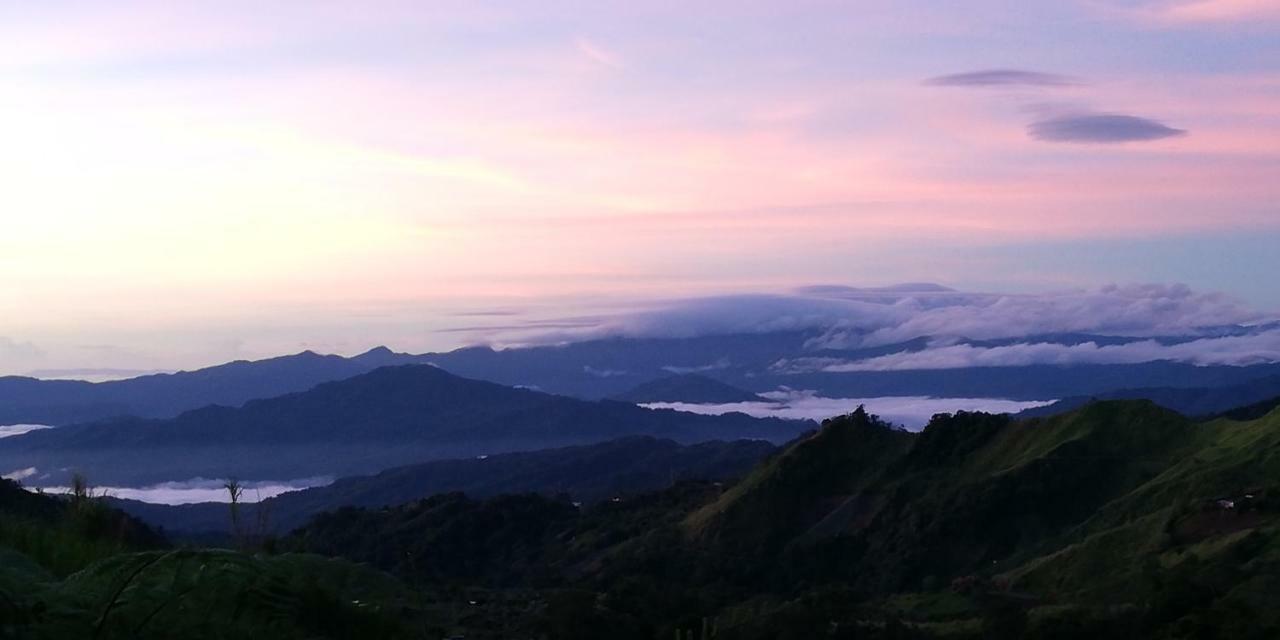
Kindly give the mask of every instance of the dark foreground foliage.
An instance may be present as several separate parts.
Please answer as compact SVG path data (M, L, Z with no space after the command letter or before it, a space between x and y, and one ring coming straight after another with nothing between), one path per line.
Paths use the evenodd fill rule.
M536 496L511 496L483 502L445 495L391 509L342 511L316 520L284 541L284 547L343 556L383 568L423 588L481 587L495 593L531 588L544 598L521 632L549 637L669 637L765 638L1280 638L1276 595L1280 577L1280 477L1280 414L1247 423L1222 420L1198 424L1148 402L1099 402L1062 417L1024 421L983 414L940 415L919 435L897 431L862 412L828 421L819 432L774 455L738 484L684 483L665 491L574 510L567 502Z
M34 496L7 484L0 496L0 638L469 638L768 639L1263 638L1280 635L1280 412L1247 422L1224 419L1196 423L1146 402L1105 402L1052 418L1021 421L983 414L939 415L921 435L899 432L861 411L825 422L821 430L772 455L738 483L682 482L664 490L579 507L566 498L529 494L480 499L445 493L394 507L339 509L268 545L272 553L173 548L143 526L93 501Z

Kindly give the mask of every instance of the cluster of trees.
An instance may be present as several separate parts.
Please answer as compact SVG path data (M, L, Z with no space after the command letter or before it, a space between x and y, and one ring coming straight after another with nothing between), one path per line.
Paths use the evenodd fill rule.
M1065 416L1023 423L984 414L939 415L920 436L899 431L863 411L827 421L821 430L774 454L738 483L696 481L583 506L562 495L519 494L480 499L452 492L393 507L338 509L277 540L264 536L262 520L244 504L244 486L228 481L227 523L237 549L215 550L174 546L144 525L106 506L82 478L67 497L40 496L6 481L0 494L0 637L381 638L573 638L763 640L767 638L914 639L1091 638L1267 638L1280 633L1280 611L1272 605L1280 582L1280 522L1264 480L1277 469L1269 454L1280 442L1280 417L1252 423L1195 423L1145 403L1104 403ZM1231 514L1231 526L1206 525L1204 504L1243 486L1259 487L1244 513Z

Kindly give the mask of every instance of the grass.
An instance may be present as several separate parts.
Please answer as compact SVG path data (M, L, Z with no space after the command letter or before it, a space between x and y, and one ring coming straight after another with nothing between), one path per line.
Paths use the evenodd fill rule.
M712 503L692 513L684 520L683 528L692 539L701 539L723 534L740 535L753 540L752 532L772 531L783 535L793 532L782 530L788 525L799 528L812 523L806 518L805 505L815 488L820 488L823 496L836 496L854 493L864 488L905 452L915 435L892 429L861 411L825 421L819 431L762 463L747 476ZM756 522L758 515L768 518L768 522Z
M1131 602L1141 597L1142 559L1160 553L1163 545L1165 525L1169 516L1168 511L1158 511L1127 524L1094 534L1047 555L1038 557L1000 576L1016 589L1045 595L1054 599L1104 603Z
M76 523L70 521L52 524L31 518L15 517L4 517L0 522L0 545L21 554L57 577L65 577L88 566L94 562L134 549L129 545L111 539L98 539L86 537Z

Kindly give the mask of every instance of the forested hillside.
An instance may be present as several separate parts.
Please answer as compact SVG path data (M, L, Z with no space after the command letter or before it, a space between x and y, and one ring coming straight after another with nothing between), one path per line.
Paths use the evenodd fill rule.
M321 518L285 541L286 546L354 558L429 584L461 583L499 588L585 588L598 598L581 602L584 617L645 630L637 637L665 637L681 626L701 629L701 619L715 621L717 638L815 637L841 630L835 637L1190 637L1265 637L1278 629L1269 593L1280 578L1280 514L1274 478L1280 477L1280 413L1250 422L1219 420L1200 424L1144 401L1096 403L1064 416L1023 421L983 414L941 415L919 436L895 430L862 412L826 421L821 431L772 457L734 487L688 484L661 493L576 512L553 500L531 496L479 501L444 496L387 511L343 510Z
M231 550L172 549L157 535L88 495L55 498L30 494L5 484L2 587L10 635L17 637L230 637L269 637L668 638L1085 638L1270 638L1280 631L1274 600L1280 573L1280 412L1249 421L1196 422L1146 401L1109 401L1050 418L1023 420L978 413L941 414L919 435L898 430L861 411L835 418L763 461L737 484L689 480L661 490L581 506L555 495L518 494L479 498L451 492L379 509L348 507L322 514L287 536L236 535Z

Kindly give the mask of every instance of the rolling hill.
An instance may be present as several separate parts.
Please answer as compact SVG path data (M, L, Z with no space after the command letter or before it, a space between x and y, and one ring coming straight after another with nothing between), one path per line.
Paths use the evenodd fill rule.
M212 404L237 407L248 401L304 391L324 382L342 380L384 366L430 363L460 376L585 399L633 398L637 401L667 397L703 402L710 398L744 398L783 387L810 390L824 397L863 398L886 396L980 397L1025 400L1073 398L1073 403L1120 389L1163 389L1174 395L1181 390L1240 386L1280 374L1280 365L1204 366L1183 362L1158 361L1129 364L1038 365L882 371L826 371L821 362L844 362L927 348L928 336L874 347L846 349L819 348L820 331L779 331L775 332L674 338L613 337L556 345L500 349L469 347L446 352L415 354L395 353L383 347L349 358L308 352L253 362L240 361L194 371L153 375L103 383L11 377L0 378L0 424L68 425L124 416L167 418ZM1086 342L1108 345L1124 344L1137 338L1080 334L1029 335L1025 340L1070 345ZM989 348L1009 344L1008 340L965 340L960 343ZM713 374L714 380L746 393L718 388L708 382ZM681 375L707 375L706 380L684 379ZM1169 337L1158 340L1174 344L1179 338ZM820 363L812 366L794 366L807 361Z
M1105 401L1054 417L1020 420L972 412L939 416L919 435L898 431L861 411L824 422L822 429L770 457L734 487L687 484L574 513L547 498L511 496L485 501L443 496L382 510L346 509L321 517L286 540L286 545L375 564L409 578L445 583L459 580L505 588L541 585L593 590L596 604L581 611L647 629L647 637L670 635L673 629L717 628L717 638L813 637L843 628L847 637L895 638L1270 637L1280 629L1273 591L1280 582L1280 411L1247 422L1224 419L1197 422L1148 401ZM405 563L406 556L440 559L435 565Z
M322 512L297 531L248 552L168 548L116 514L99 520L79 514L111 514L99 500L71 502L0 485L0 615L8 630L46 637L243 637L248 629L270 628L274 637L576 637L662 638L676 636L744 640L816 637L890 639L1092 638L1270 638L1280 631L1280 615L1274 606L1280 567L1280 410L1249 420L1194 421L1148 401L1099 401L1058 416L1021 420L979 413L939 414L921 434L898 431L863 411L827 420L820 429L769 455L736 485L682 480L659 490L578 506L563 497L518 492L479 498L446 492L391 507L375 503L400 497L398 487L468 467L478 487L487 484L480 467L459 461L397 470L344 483L345 500L381 495L364 506ZM636 445L660 458L682 450L668 443L636 440L512 457L511 491L527 481L556 484L582 466L587 487L629 458L644 467Z
M238 408L211 406L165 420L130 418L49 429L0 440L0 469L35 469L26 482L45 485L65 482L65 469L81 469L99 485L135 485L194 478L282 479L363 474L423 461L600 442L629 435L651 435L684 443L745 438L782 442L811 427L812 423L754 418L743 415L705 416L666 410L651 410L615 401L590 402L462 378L425 364L386 368L271 399L251 401Z
M618 496L659 489L686 479L729 481L744 474L776 448L759 440L717 441L686 445L647 436L634 436L602 443L539 451L500 454L478 458L438 461L389 469L375 475L342 478L329 485L286 493L245 509L256 513L261 509L270 532L282 534L301 526L316 514L349 506L377 508L407 503L441 493L462 492L473 498L487 498L502 494L538 493L550 496L565 495L578 502L590 504ZM228 506L219 502L169 506L128 500L110 500L112 505L168 532L221 533L228 532Z
M278 638L285 639L422 637L423 625L439 618L425 613L410 589L384 573L335 559L296 554L254 555L223 549L174 548L155 531L88 494L59 497L33 494L6 480L0 480L0 638L135 640L141 638Z
M123 380L96 383L68 380L44 380L22 377L0 377L0 424L24 424L65 425L125 416L149 418L167 418L208 405L239 406L252 399L268 398L309 389L320 383L348 378L384 366L421 362L420 357L394 353L384 347L351 358L307 352L258 361L238 361L188 372L149 375Z
M1280 376L1267 376L1236 384L1219 387L1195 388L1182 388L1164 387L1121 389L1091 395L1065 398L1048 405L1027 409L1019 413L1018 417L1040 417L1060 414L1098 400L1146 399L1190 417L1206 417L1251 405L1267 402L1280 397Z

